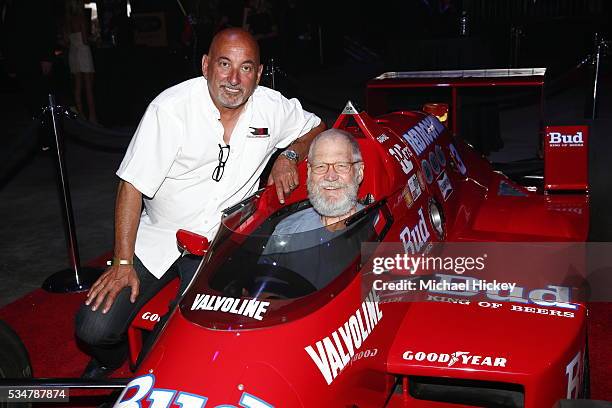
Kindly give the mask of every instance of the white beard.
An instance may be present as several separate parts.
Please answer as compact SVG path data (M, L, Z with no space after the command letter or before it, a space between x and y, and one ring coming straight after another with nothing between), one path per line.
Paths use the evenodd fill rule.
M355 206L357 202L357 198L358 184L353 177L353 182L345 183L338 181L333 182L322 180L317 184L308 179L307 187L310 201L316 212L323 216L330 217L340 217L350 212ZM325 197L324 190L327 187L331 187L343 189L344 194L339 198L335 200L330 200Z

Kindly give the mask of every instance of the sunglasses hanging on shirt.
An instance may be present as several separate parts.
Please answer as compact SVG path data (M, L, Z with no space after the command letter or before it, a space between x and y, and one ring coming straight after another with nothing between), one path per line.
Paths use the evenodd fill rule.
M219 182L223 176L225 165L229 157L230 149L230 145L223 146L219 144L220 149L218 159L219 163L214 170L212 175L212 179L217 182Z

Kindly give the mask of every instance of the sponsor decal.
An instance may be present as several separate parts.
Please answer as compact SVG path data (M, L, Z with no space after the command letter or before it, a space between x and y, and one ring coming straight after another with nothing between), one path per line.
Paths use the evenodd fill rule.
M404 247L405 253L409 253L413 255L421 251L428 242L431 235L428 230L424 215L423 206L418 211L419 218L416 224L412 227L408 226L404 227L400 234L400 239L402 242Z
M364 351L360 351L360 352L355 354L351 359L351 365L355 362L359 360L364 359L375 357L378 353L378 348L373 348L375 349L369 349Z
M567 378L567 390L566 399L574 399L585 396L580 395L582 387L584 364L583 352L579 351L572 359L566 367L565 373Z
M549 147L584 147L583 131L577 131L576 134L570 135L561 134L560 132L549 132Z
M480 301L475 304L481 307L496 309L502 309L506 307L510 307L510 311L538 314L539 315L552 316L570 318L574 318L575 314L572 312L540 307L531 307L512 304L505 306L501 303L495 303L483 301ZM467 299L441 296L428 295L427 300L428 301L449 303L465 305L470 305L471 301Z
M438 179L437 178L437 183L444 200L445 201L446 201L448 197L453 191L453 189L450 180L447 175L446 172L442 172L442 173Z
M402 192L402 196L407 207L407 208L411 208L414 202L414 199L412 194L407 184L403 189Z
M350 362L355 353L359 351L365 341L373 331L383 317L382 312L379 307L378 298L376 291L372 290L358 309L336 330L330 335L315 343L315 345L309 345L304 348L320 371L329 386Z
M423 188L421 186L418 180L418 176L414 173L408 180L407 184L409 188L412 195L413 200L415 200L415 201L421 196Z
M435 363L441 363L446 364L447 367L458 366L478 366L501 367L506 367L507 359L503 357L477 355L467 351L456 351L451 354L431 352L427 353L420 351L416 353L410 350L403 353L403 359L409 361L423 361Z
M552 285L548 285L544 288L530 290L517 285L510 290L501 290L501 287L495 287L491 288L487 287L478 288L475 282L483 280L472 277L461 275L435 274L435 276L438 280L438 284L444 281L442 289L434 288L429 292L444 295L471 297L477 294L481 291L485 291L486 297L492 301L521 303L526 304L532 303L540 306L574 310L578 309L577 305L570 303L571 295L571 289L567 287ZM456 290L452 289L451 283L466 283L468 290L462 290L455 286Z
M429 153L428 159L432 169L433 169L436 175L440 173L441 167L434 152L433 151Z
M123 390L113 408L127 408L142 407L141 401L147 401L149 407L162 408L168 408L171 406L177 406L183 408L205 408L208 401L207 397L191 393L162 388L158 389L154 388L155 382L155 378L153 374L148 374L136 378L129 382ZM243 392L238 403L238 407L251 408L273 408L273 406L265 401L247 392ZM237 406L224 404L216 406L231 408Z
M419 184L422 190L424 191L426 187L425 179L422 172L423 171L417 170L416 174L417 174Z
M436 145L435 148L435 153L438 160L441 165L441 166L445 167L446 165L446 159L443 151L441 147L442 146Z
M383 133L376 138L378 142L382 144L383 143L388 140L389 140L389 137L385 134Z
M428 301L438 302L449 303L457 304L468 305L470 304L470 300L466 299L460 299L442 296L438 296L428 295L427 300Z
M431 184L433 180L434 176L433 171L428 161L426 160L422 160L421 165L424 175L427 184Z
M417 155L420 155L438 138L445 128L434 116L429 115L405 133L403 134L403 138L407 141Z
M582 215L584 210L582 207L575 207L570 204L560 203L552 203L547 206L547 210L580 215Z
M159 314L155 313L148 312L144 312L141 316L141 319L150 321L155 322L156 322L160 321L160 317Z
M252 130L251 131L248 135L247 133L247 138L267 138L270 136L268 132L268 128L262 128L248 127Z
M451 158L453 162L454 162L457 169L462 175L466 175L467 171L467 169L454 145L452 143L448 146L451 154Z
M566 311L561 311L553 309L530 307L518 305L511 305L511 311L516 311L520 312L537 314L542 315L546 315L571 318L575 317L574 313Z
M204 294L197 294L190 310L198 310L217 311L245 316L251 318L261 321L271 302L260 301L255 299L242 299Z
M395 144L392 148L389 149L389 153L397 160L405 174L409 174L412 171L413 167L412 161L410 160L411 154L407 146L401 147L399 144Z

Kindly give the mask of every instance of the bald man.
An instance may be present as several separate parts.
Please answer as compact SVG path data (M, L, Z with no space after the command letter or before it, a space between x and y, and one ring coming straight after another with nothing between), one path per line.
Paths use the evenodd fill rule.
M90 289L85 303L76 316L76 335L89 346L93 357L83 373L83 378L103 378L120 366L127 357L126 333L128 326L142 306L178 274L181 280L179 295L187 287L201 259L189 256L182 257L176 245L175 232L181 228L196 232L212 240L219 226L222 210L242 201L257 189L260 176L271 155L278 149L285 149L274 163L268 183L274 184L280 201L298 185L297 163L306 156L311 140L326 127L317 116L303 110L297 99L288 100L276 91L258 85L262 71L257 43L249 33L239 29L227 29L217 34L202 61L203 76L183 82L162 92L148 107L130 144L117 173L120 179L116 200L114 254L107 270Z

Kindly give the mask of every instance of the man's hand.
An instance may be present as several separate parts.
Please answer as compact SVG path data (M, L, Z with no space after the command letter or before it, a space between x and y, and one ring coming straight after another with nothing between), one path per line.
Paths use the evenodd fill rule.
M85 304L90 306L93 302L92 311L96 311L104 301L104 306L102 313L107 313L114 302L116 297L121 290L126 287L131 287L131 292L130 301L134 303L139 293L139 280L135 271L132 265L113 265L105 272L99 278L90 289Z
M274 184L276 188L277 195L280 203L284 205L285 197L299 185L299 181L297 169L297 165L294 161L289 159L282 155L280 155L276 160L272 168L267 184L268 186Z

